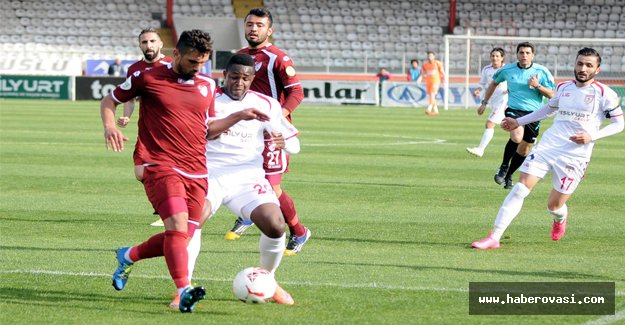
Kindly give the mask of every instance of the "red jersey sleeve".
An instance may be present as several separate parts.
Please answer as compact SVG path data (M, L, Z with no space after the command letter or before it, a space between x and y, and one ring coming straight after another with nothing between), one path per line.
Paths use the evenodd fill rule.
M139 71L136 71L121 84L116 87L111 94L114 100L118 103L123 103L128 101L140 95L140 93L144 86L144 80L143 78L144 74Z
M284 100L281 106L292 112L293 112L304 99L304 93L302 85L297 76L297 74L292 61L288 55L279 56L276 68L277 68L277 74L281 80L284 87Z

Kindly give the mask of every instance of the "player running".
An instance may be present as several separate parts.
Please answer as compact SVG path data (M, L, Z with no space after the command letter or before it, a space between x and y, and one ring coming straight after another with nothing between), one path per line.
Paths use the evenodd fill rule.
M297 107L304 97L303 88L297 76L292 60L286 54L269 42L269 37L273 32L273 19L271 14L266 8L255 8L250 10L245 19L245 37L248 43L248 47L240 50L239 53L246 53L253 57L255 64L255 77L250 89L271 97L279 101L282 107L282 114L291 122L291 114ZM266 176L280 202L280 207L290 231L289 239L284 253L288 256L298 254L311 236L311 231L300 223L293 200L281 187L282 174L288 171L288 156L283 150L270 146L270 136L266 135L266 145L263 153ZM232 228L224 237L228 240L236 240L253 224L239 217Z
M507 82L503 80L497 87L490 100L490 105L492 110L486 122L484 132L481 139L480 144L476 147L466 149L469 153L477 157L482 157L486 148L494 136L494 129L495 125L500 124L504 117L508 98L507 89ZM494 48L490 53L491 64L485 66L482 70L479 84L473 95L477 98L482 90L486 89L493 79L493 75L504 65L505 51L501 48ZM486 106L482 104L477 110L478 116L484 113Z
M520 126L544 119L555 114L554 123L544 134L539 143L530 153L520 167L521 173L519 180L507 196L498 212L493 229L486 238L472 243L472 247L480 249L500 248L500 239L507 228L520 211L524 201L534 187L548 172L552 172L552 189L547 202L548 211L554 218L550 237L555 241L560 240L565 234L568 217L568 208L566 203L581 181L589 164L595 142L599 139L619 133L624 129L625 123L617 94L607 86L593 79L600 71L601 58L599 53L591 48L584 48L578 51L574 68L575 80L564 82L558 85L554 97L537 111L516 119L507 116L502 123L502 127L508 131L513 130ZM601 129L602 124L607 117L612 122Z

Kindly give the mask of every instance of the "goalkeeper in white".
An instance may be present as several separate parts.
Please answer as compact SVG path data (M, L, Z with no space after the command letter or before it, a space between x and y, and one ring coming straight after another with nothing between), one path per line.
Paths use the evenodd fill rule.
M518 182L505 199L497 215L492 231L486 238L472 243L472 247L480 249L500 248L500 239L506 229L521 210L524 200L528 196L535 185L551 170L553 188L548 198L547 207L553 218L551 237L555 242L565 235L568 213L566 203L581 181L590 160L595 141L621 132L625 125L622 111L617 94L610 88L594 79L600 70L601 58L599 53L591 48L582 48L577 55L574 70L575 80L560 83L553 98L538 110L515 120L506 116L502 123L502 127L509 132L520 126L555 115L553 124L544 134L539 143L529 154L520 168L521 174ZM602 123L608 117L611 123L601 128Z

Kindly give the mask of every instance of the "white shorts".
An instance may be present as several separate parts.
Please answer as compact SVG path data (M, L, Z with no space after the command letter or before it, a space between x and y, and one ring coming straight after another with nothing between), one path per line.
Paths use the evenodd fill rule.
M271 186L265 177L263 169L259 168L253 172L248 171L236 172L229 172L221 174L216 174L210 171L209 182L209 187L206 199L211 203L211 218L223 203L224 205L235 214L249 220L253 210L259 206L266 203L273 203L279 206L279 202Z
M550 170L552 173L552 183L553 189L563 194L572 194L578 186L583 178L589 162L587 159L574 158L565 156L561 152L548 154L540 150L533 150L527 157L519 169L520 171L543 179Z
M506 95L502 98L494 99L496 100L491 99L491 113L488 118L488 121L492 122L496 124L500 124L504 118L505 116L505 111L507 104L507 95Z

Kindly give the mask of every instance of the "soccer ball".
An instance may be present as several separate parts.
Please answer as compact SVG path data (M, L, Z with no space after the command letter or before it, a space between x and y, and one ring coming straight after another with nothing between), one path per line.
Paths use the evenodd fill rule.
M233 280L233 291L236 297L243 302L250 303L267 303L273 296L277 287L277 283L272 273L265 269L257 267L248 267L239 272Z

